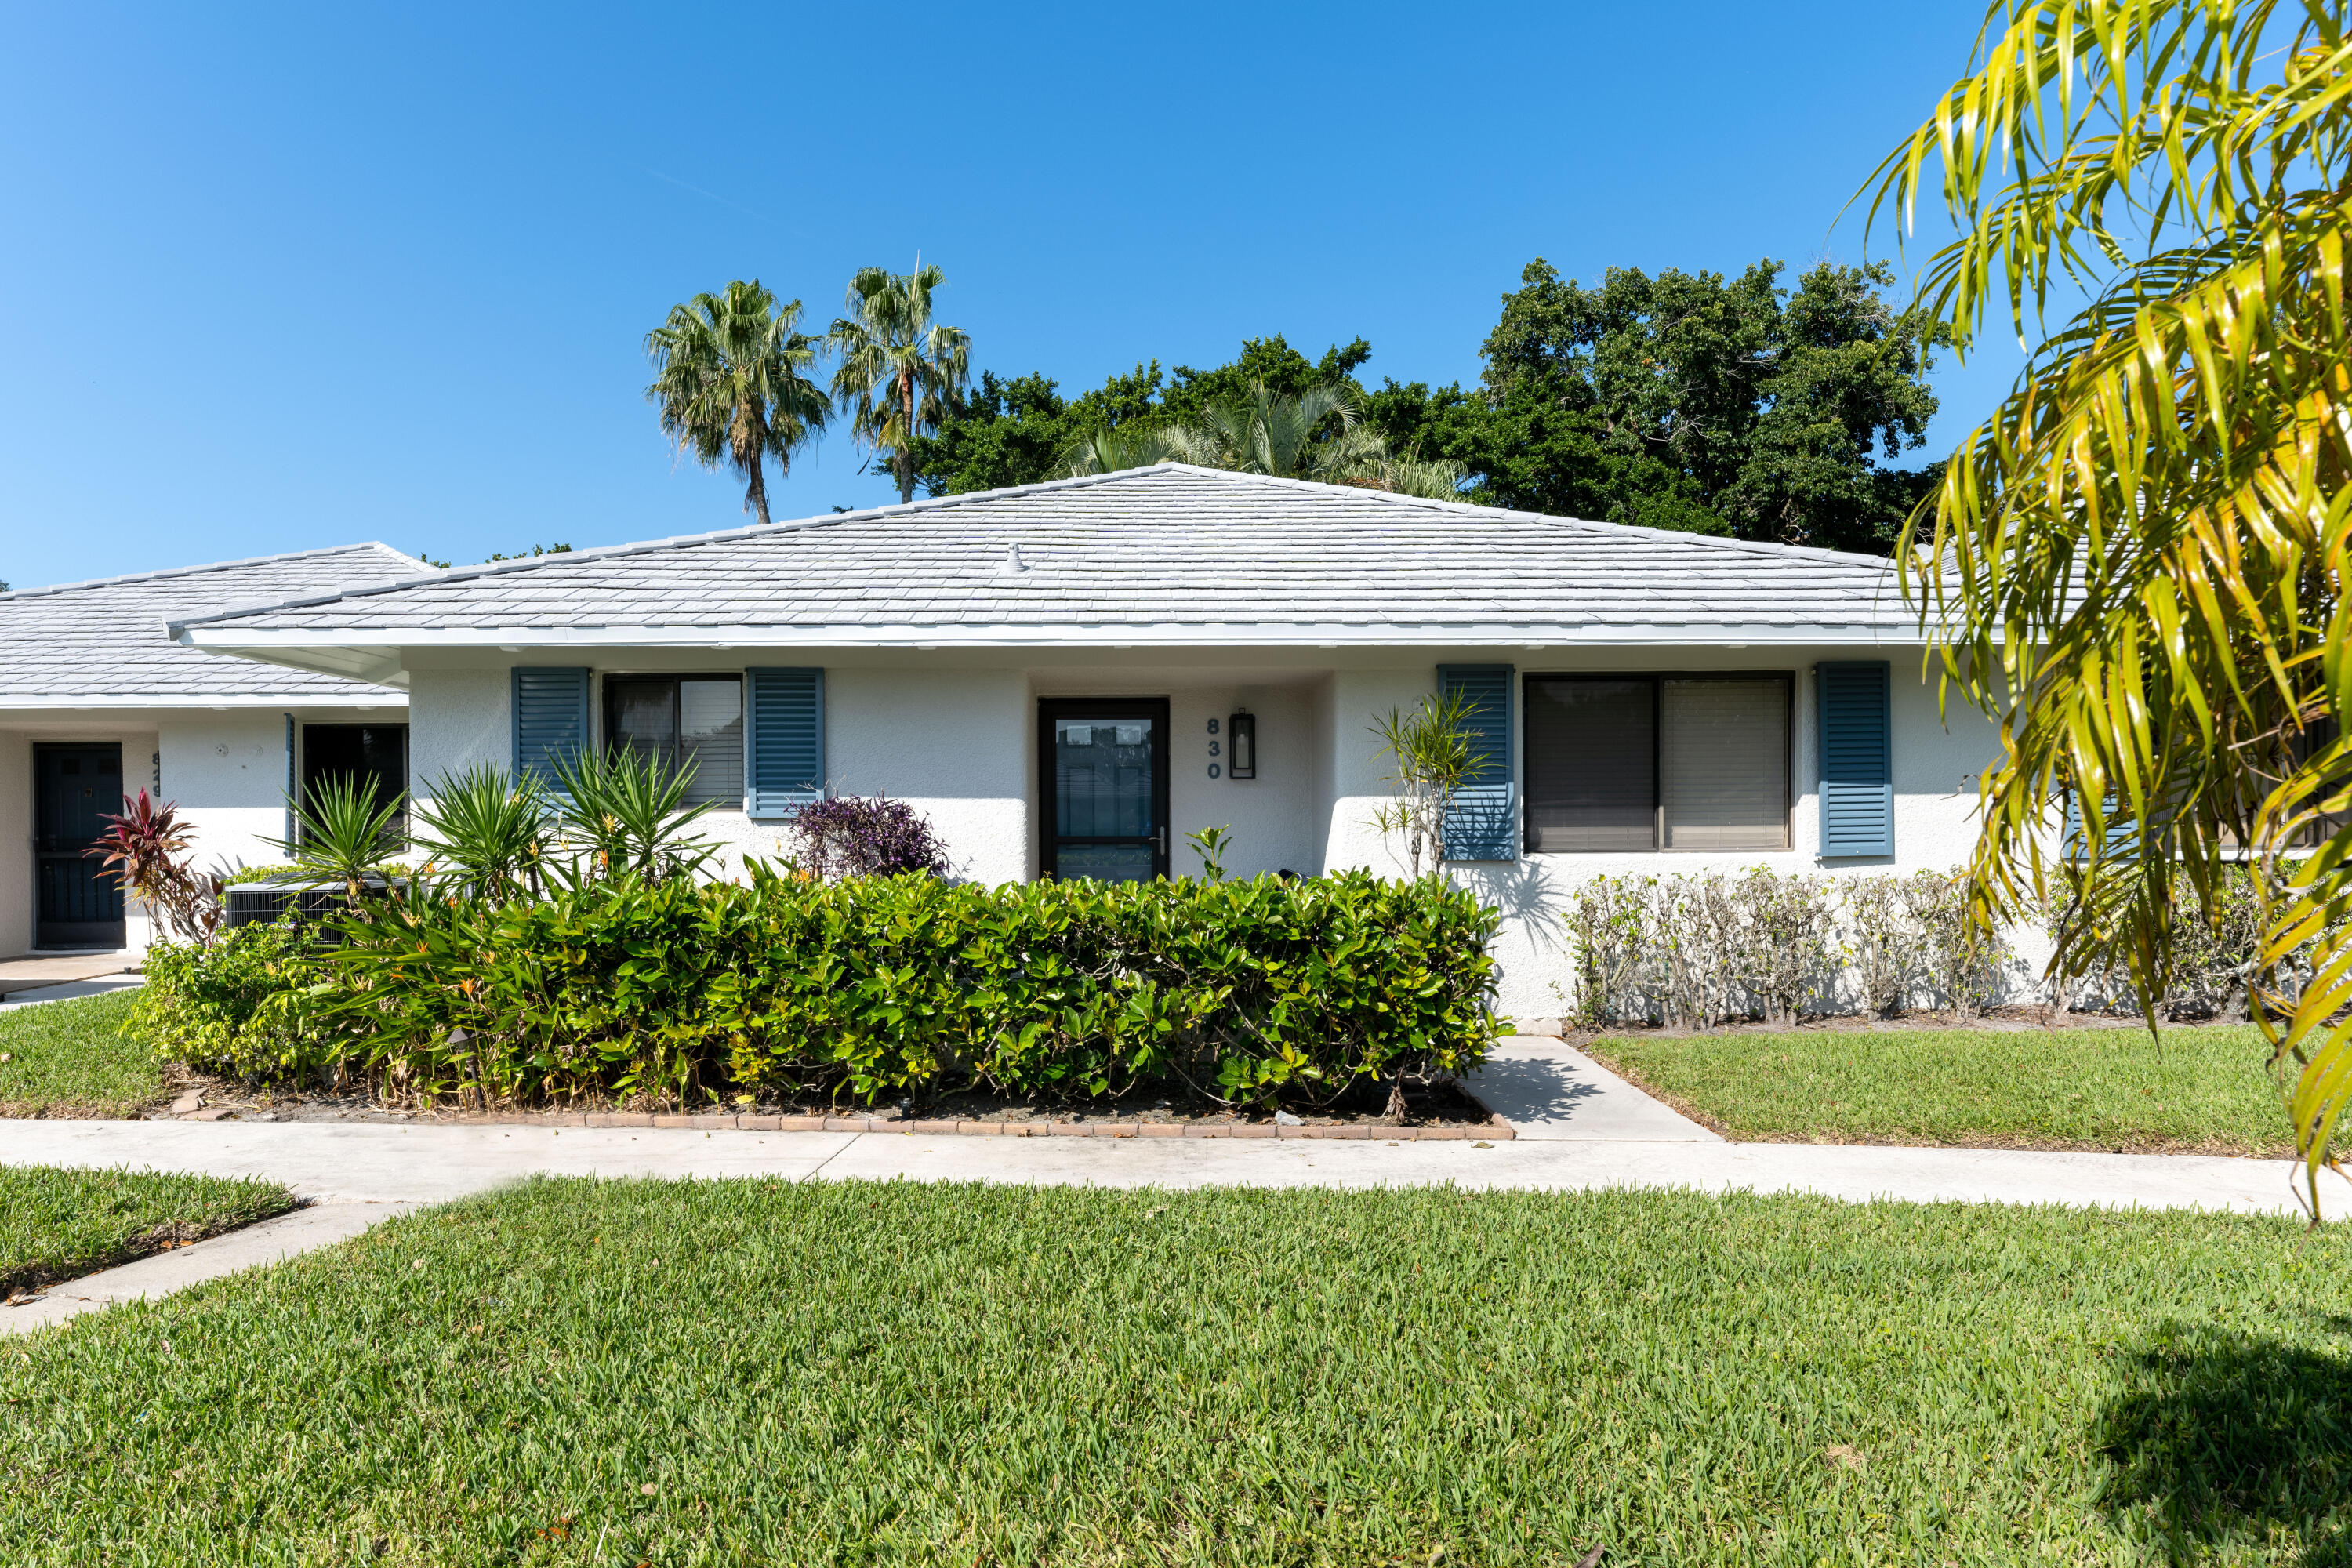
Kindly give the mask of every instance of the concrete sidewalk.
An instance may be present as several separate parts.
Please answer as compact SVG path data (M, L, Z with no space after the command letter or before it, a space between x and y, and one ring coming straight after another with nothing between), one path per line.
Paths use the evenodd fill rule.
M788 1179L893 1179L1194 1187L1216 1185L1365 1187L1448 1183L1475 1189L1571 1190L1676 1187L1712 1192L1810 1193L1852 1201L1989 1202L2296 1215L2293 1162L2217 1157L1651 1140L1526 1139L1501 1142L1012 1138L844 1132L775 1132L385 1124L32 1121L0 1123L0 1163L131 1167L270 1177L319 1202L398 1204L441 1202L535 1173L664 1177L770 1175Z
M0 1334L29 1331L125 1301L168 1294L194 1284L300 1254L343 1240L395 1214L406 1212L413 1205L338 1203L314 1205L217 1237L157 1254L58 1285L22 1306L0 1306Z
M279 1219L61 1286L29 1306L0 1310L0 1333L20 1331L342 1240L390 1214L482 1191L531 1175L955 1181L1191 1188L1213 1185L1365 1187L1448 1184L1484 1191L1656 1188L1812 1194L1850 1201L1989 1202L2296 1215L2294 1163L2205 1157L1727 1142L1556 1039L1513 1037L1469 1083L1473 1093L1513 1124L1514 1140L1493 1142L1044 1138L437 1124L0 1121L0 1163L145 1168L278 1180L314 1205Z

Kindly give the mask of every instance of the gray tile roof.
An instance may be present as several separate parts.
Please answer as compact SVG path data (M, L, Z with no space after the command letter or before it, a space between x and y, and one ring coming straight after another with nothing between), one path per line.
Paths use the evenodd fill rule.
M371 644L533 639L625 641L631 630L751 630L857 643L1024 628L1090 642L1134 627L1167 641L1329 637L1339 641L1435 640L1469 627L1566 637L1643 627L1659 641L1740 631L1898 637L1916 630L1882 559L1819 550L1727 541L1169 464L780 524L466 569L373 591L310 598L191 623L204 643Z
M66 700L158 706L243 700L381 702L390 694L381 687L312 672L212 657L175 643L164 629L167 619L325 594L395 578L415 579L432 570L404 552L370 542L0 594L0 708L19 705L59 706Z

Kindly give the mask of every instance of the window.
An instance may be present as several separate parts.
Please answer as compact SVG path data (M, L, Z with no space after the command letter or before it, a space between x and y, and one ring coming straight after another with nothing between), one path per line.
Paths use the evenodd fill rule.
M693 775L686 802L740 805L745 784L741 677L730 674L666 677L609 676L604 681L605 744L614 750L626 748L678 768L691 763Z
M1775 673L1712 675L1529 676L1525 680L1527 847L1530 852L1726 851L1778 850L1789 847L1791 676Z
M396 803L400 808L393 830L404 838L407 830L406 803L408 726L404 723L305 723L301 734L301 775L304 798L310 799L328 780L350 780L370 795L377 805Z

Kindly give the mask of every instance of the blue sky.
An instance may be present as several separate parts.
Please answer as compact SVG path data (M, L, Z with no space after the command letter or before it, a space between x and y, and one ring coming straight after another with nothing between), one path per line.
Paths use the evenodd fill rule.
M753 275L829 321L856 266L937 260L950 276L940 311L974 336L974 368L1046 372L1075 391L1139 361L1217 364L1246 337L1279 331L1309 354L1360 333L1374 345L1369 377L1475 379L1477 346L1530 257L1595 281L1608 265L1734 269L1758 258L1859 259L1864 237L1844 200L1960 68L1982 8L1973 0L1923 0L1895 7L1695 1L1680 5L691 6L16 6L0 100L0 576L21 586L371 538L459 563L557 539L586 546L736 525L740 485L674 460L644 399L643 335L679 299ZM779 518L891 499L890 487L836 434L772 487ZM1979 418L2016 369L2013 351L1938 369L1943 442Z

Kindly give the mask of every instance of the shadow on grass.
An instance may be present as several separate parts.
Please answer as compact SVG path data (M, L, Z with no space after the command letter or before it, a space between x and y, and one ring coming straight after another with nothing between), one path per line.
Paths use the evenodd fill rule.
M2123 1390L2101 1413L2095 1440L2114 1467L2099 1500L2126 1535L2146 1542L2171 1562L2203 1562L2251 1551L2265 1559L2277 1551L2311 1568L2352 1568L2352 1354L2212 1329L2166 1330L2153 1347L2132 1354ZM2334 1316L2323 1321L2339 1336L2352 1331L2352 1320Z

